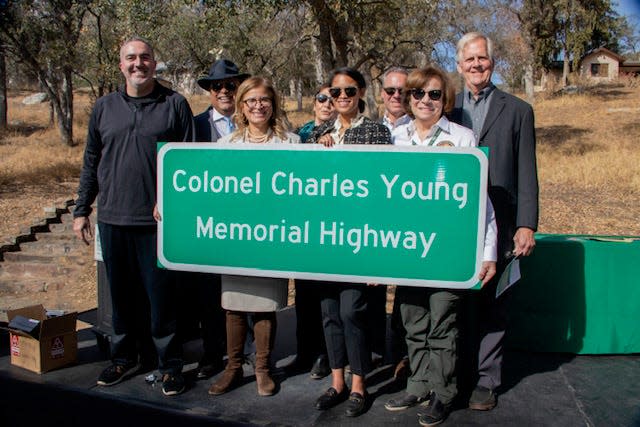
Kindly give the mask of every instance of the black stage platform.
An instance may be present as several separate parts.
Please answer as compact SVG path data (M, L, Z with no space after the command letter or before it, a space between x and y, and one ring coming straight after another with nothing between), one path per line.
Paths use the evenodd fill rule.
M208 396L207 391L213 379L196 382L190 369L195 368L199 343L191 342L186 345L188 389L184 394L172 398L163 396L159 384L149 385L141 374L113 387L97 387L95 381L101 370L109 364L98 348L94 334L88 329L79 332L79 355L77 365L40 375L9 365L7 334L0 334L0 426L32 426L38 424L49 426L190 426L210 425L307 426L358 426L417 425L417 408L392 413L384 409L385 400L402 392L403 384L392 381L392 366L380 366L367 378L371 401L368 412L355 419L345 417L341 406L322 412L313 409L315 400L330 384L329 378L317 381L309 378L308 374L286 375L284 370L278 370L279 392L271 397L258 397L250 366L245 366L245 381L241 387L221 396ZM498 406L491 412L476 412L461 407L454 410L443 425L458 426L631 426L640 426L640 356L585 356L509 351L505 357L505 383L500 393ZM286 310L280 314L275 356L279 368L291 361L295 337L293 329L293 310ZM80 317L90 322L90 312Z

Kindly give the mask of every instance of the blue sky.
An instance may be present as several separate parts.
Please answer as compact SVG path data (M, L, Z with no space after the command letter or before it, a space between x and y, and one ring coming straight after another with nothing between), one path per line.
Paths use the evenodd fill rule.
M618 5L616 9L620 15L623 15L629 17L634 14L636 19L640 18L640 0L617 0Z

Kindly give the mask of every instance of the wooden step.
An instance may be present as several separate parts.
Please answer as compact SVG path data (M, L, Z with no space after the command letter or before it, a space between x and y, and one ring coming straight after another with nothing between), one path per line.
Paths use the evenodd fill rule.
M5 292L21 293L40 292L45 292L63 289L67 282L67 278L63 277L49 278L26 278L17 279L11 277L7 278L0 274L0 291Z
M50 263L32 262L22 261L18 262L4 261L2 264L2 274L6 277L12 276L17 279L24 278L58 277L69 274L78 269L78 268L66 263L62 264Z
M39 254L28 253L21 251L15 252L8 252L3 255L6 263L17 262L27 262L48 263L62 265L67 265L71 264L76 265L85 265L87 262L87 256L62 254L60 255L39 253Z
M44 241L25 242L19 246L20 252L22 252L37 255L45 255L49 254L54 256L71 255L84 255L88 257L93 257L93 245L87 245L76 239L75 241L71 240L55 241L48 242Z
M42 242L49 242L47 243L56 242L69 242L78 240L74 233L53 233L50 232L46 233L38 233L35 237L37 241Z

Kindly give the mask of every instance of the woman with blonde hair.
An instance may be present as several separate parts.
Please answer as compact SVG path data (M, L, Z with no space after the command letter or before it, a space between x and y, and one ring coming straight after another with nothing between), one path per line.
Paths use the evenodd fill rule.
M233 117L236 129L233 133L220 139L219 143L232 142L257 143L300 143L300 137L286 130L284 113L281 108L279 96L270 80L266 78L257 76L246 79L238 88L236 94L236 109Z
M227 352L228 362L223 373L209 389L209 394L218 395L225 393L237 385L243 378L242 365L248 326L248 315L253 314L253 327L256 349L255 372L258 394L262 396L269 396L275 393L275 384L270 374L270 357L274 342L276 330L276 310L285 307L287 300L287 279L281 279L228 275L221 275L221 305L226 311ZM283 115L279 103L279 98L272 84L268 79L260 77L251 77L243 82L238 88L236 95L236 111L234 115L236 131L220 139L218 143L299 143L299 137L285 130L282 119Z

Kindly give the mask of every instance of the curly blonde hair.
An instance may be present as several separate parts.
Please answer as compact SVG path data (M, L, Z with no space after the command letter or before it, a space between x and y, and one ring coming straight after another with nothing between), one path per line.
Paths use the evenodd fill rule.
M286 128L284 120L284 114L281 108L280 98L272 83L269 79L262 77L250 77L242 82L237 90L235 98L235 111L233 118L236 128L231 137L232 140L243 137L248 126L248 121L242 111L243 104L245 95L251 90L257 88L264 88L268 93L272 103L272 114L269 122L269 126L275 135L282 139L286 139Z

